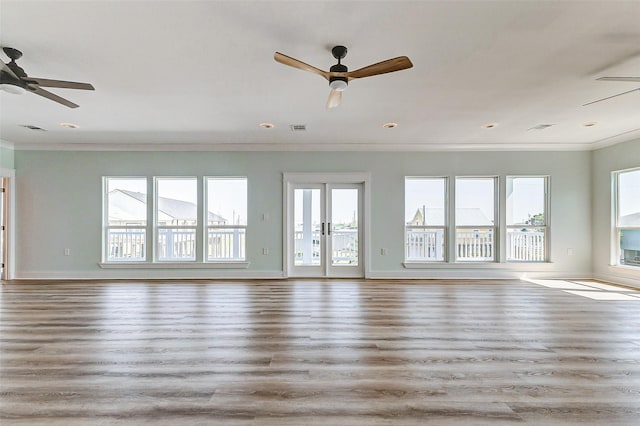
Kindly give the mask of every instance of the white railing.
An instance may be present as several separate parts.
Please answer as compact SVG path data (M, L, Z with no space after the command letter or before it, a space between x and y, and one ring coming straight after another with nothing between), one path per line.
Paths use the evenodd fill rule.
M358 263L358 229L335 229L331 231L332 245L331 261L333 265L340 264L349 264L353 265ZM311 241L305 240L303 231L297 230L294 233L294 242L295 264L318 264L320 257L320 231L316 229L311 232ZM304 253L309 250L310 246L311 253Z
M196 229L158 228L157 254L157 258L162 261L166 261L195 260L196 238Z
M444 239L444 229L426 229L406 228L406 260L443 261ZM457 231L455 245L456 259L462 261L475 261L486 260L490 261L494 259L494 241L492 228L484 228L486 229ZM519 230L507 233L508 261L545 262L545 232L540 230L529 230L525 232Z
M456 230L456 259L462 261L490 261L494 259L494 249L493 228L482 228L471 230Z
M145 247L146 233L145 229L136 228L124 229L108 229L107 256L107 261L143 261L145 258Z
M507 256L508 260L512 261L545 262L545 231L529 230L531 231L509 231L507 234L508 242L507 240L508 247Z
M130 229L108 229L107 256L108 261L145 261L146 229ZM195 260L196 234L195 229L183 229L161 228L158 231L157 251L156 255L159 260L166 261ZM207 239L207 260L245 260L245 243L246 229L240 228L230 229L209 229Z
M246 229L242 228L209 228L207 239L207 260L245 260L245 245Z
M439 229L407 228L406 233L406 260L444 261L444 229Z

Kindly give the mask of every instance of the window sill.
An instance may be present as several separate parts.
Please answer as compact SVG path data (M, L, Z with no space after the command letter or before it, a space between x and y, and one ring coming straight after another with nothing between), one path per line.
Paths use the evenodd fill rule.
M549 270L553 269L553 264L550 262L516 262L501 263L495 262L403 262L404 268L409 269L497 269L539 271Z
M102 262L98 263L99 267L103 269L247 269L251 263L247 261L227 261L223 262L207 262L203 263L199 262L157 262L153 263L149 262Z
M627 275L640 277L640 267L621 265L609 265L609 270L613 272L618 272L618 273Z

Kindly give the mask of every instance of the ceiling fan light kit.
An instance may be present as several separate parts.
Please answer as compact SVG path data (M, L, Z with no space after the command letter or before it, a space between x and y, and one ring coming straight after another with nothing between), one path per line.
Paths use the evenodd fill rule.
M0 70L0 89L6 92L14 94L22 94L28 91L61 104L70 108L77 108L78 105L44 89L41 87L49 87L70 89L95 90L92 84L67 81L30 77L16 62L22 56L22 52L16 49L9 47L3 47L3 51L10 59L9 63L0 62L2 66Z
M340 62L347 55L347 47L339 45L332 48L332 54L339 62L331 67L328 72L312 66L301 61L283 54L275 51L274 58L279 63L299 69L317 74L329 81L329 86L331 90L327 102L327 108L333 108L339 106L341 102L342 94L346 89L350 80L398 71L410 68L413 66L409 58L405 56L398 57L367 66L359 69L355 71L349 72L347 67Z

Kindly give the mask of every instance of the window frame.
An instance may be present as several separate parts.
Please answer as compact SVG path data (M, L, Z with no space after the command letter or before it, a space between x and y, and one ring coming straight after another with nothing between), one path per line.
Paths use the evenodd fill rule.
M117 264L129 264L133 263L146 262L149 256L149 243L150 239L149 232L149 201L148 184L149 180L147 176L102 176L102 183L103 206L102 211L103 216L102 223L103 227L102 236L102 260L104 263ZM109 220L109 180L133 180L135 179L144 180L145 184L146 208L145 224L132 226L126 225L110 225ZM134 258L130 260L122 259L110 259L110 243L109 234L111 229L138 229L144 231L143 250L143 254L141 258Z
M507 190L509 179L528 178L540 178L544 179L544 207L543 211L544 217L544 225L510 225L505 217L505 261L508 263L520 264L518 263L544 263L549 262L550 256L549 251L550 243L549 245L550 233L549 225L550 203L550 175L507 175L505 178L505 203L507 199ZM509 229L531 229L533 230L542 228L544 235L544 246L543 244L544 255L542 260L517 260L509 258L510 254L511 246L509 242ZM507 208L505 204L505 214L507 213Z
M640 225L636 226L620 226L619 222L620 202L620 190L619 186L620 182L620 175L625 173L640 172L640 166L626 169L614 171L612 173L612 221L611 256L611 265L617 267L628 268L635 271L640 271L640 264L636 265L622 263L621 236L622 230L629 230L640 231Z
M444 192L444 213L444 225L408 225L406 219L406 202L404 207L405 211L404 220L404 263L424 263L428 264L439 263L447 263L449 260L449 211L450 207L449 188L449 176L405 176L404 195L406 201L406 185L407 180L442 180ZM442 230L443 234L443 238L442 259L412 258L408 256L408 232L410 229L425 230L432 230L430 229Z
M500 203L500 179L498 175L468 175L466 176L455 176L453 180L453 196L451 200L453 220L454 225L452 228L452 242L453 258L455 263L466 264L488 264L500 262ZM475 180L481 179L493 181L493 219L493 223L491 226L485 225L459 225L456 217L457 207L458 186L457 185L458 180ZM472 230L485 229L490 229L493 231L492 244L492 259L487 259L475 260L459 257L457 240L459 229L468 229Z
M203 205L201 210L203 210L203 251L202 255L204 263L210 263L215 264L229 262L245 262L247 250L246 243L248 224L248 216L249 212L248 203L249 202L248 195L249 188L247 176L203 176ZM244 179L247 193L246 200L246 224L242 225L209 225L208 221L209 203L209 180L239 180ZM241 249L244 256L237 258L225 258L213 259L209 258L208 248L209 242L209 231L212 229L239 229L243 230L242 237L242 242Z
M200 205L202 198L200 195L199 180L197 176L153 176L153 217L154 255L153 260L157 263L195 263L200 261L201 257L199 250L199 234L198 230L201 225ZM158 221L159 205L159 180L194 180L196 187L196 225L160 225ZM164 229L171 230L193 230L194 234L194 254L193 259L172 258L164 259L160 259L160 251L158 246L160 238L160 231Z

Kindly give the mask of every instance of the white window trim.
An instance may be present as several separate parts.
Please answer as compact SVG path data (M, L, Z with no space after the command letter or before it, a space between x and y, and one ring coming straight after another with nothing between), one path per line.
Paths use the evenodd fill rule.
M100 268L107 269L202 269L247 269L251 263L245 259L239 260L207 260L205 249L206 234L209 228L220 228L243 229L247 233L248 225L215 225L209 226L205 223L207 203L206 183L208 178L229 179L244 179L248 182L248 176L202 176L202 180L199 176L134 176L104 175L102 179L102 194L103 199L102 216L102 225L101 260L98 264ZM145 179L147 183L147 212L146 225L134 228L139 229L145 229L145 259L129 261L125 260L107 260L108 230L112 228L108 224L108 202L107 183L108 179ZM195 179L197 183L197 225L182 225L174 226L157 224L158 184L159 179ZM158 259L156 247L159 229L194 229L196 234L196 251L194 260L162 260ZM122 226L115 226L115 228L125 228ZM247 252L245 247L245 257Z
M621 255L620 250L620 230L625 229L636 230L640 231L640 226L630 226L620 227L618 223L619 213L619 177L621 173L636 172L640 172L640 167L632 167L634 168L625 169L612 172L612 206L611 210L612 214L611 221L611 236L610 259L610 267L623 273L627 273L631 275L640 275L640 266L632 266L620 263L620 259Z
M135 176L131 175L127 176L114 176L111 175L102 177L102 195L103 199L102 214L102 242L101 255L102 263L111 264L125 265L148 261L149 257L150 242L149 225L149 218L147 214L146 225L134 226L120 226L122 225L113 226L109 225L108 212L109 197L107 184L109 179L119 180L136 179L144 179L147 185L146 201L148 213L149 197L148 189L149 187L149 178L146 176ZM145 229L145 251L143 260L108 260L108 247L107 249L109 229Z
M214 265L235 264L246 262L246 256L247 251L246 242L246 238L248 231L248 225L209 225L207 220L208 214L208 206L209 202L208 197L208 189L210 179L224 179L233 180L244 179L247 186L247 209L246 214L248 222L248 198L249 182L247 176L230 176L208 175L203 177L203 202L202 211L204 228L202 254L203 262ZM245 245L244 249L245 255L243 259L234 260L224 259L209 259L207 249L209 229L243 229L245 234Z
M454 263L461 264L474 264L472 265L485 264L500 263L502 251L500 225L501 211L500 207L501 181L500 176L496 175L470 175L468 176L454 176L452 180L452 195L450 200L451 208L450 218L453 224L450 241L450 245L451 259L454 259ZM455 218L456 208L456 183L458 179L464 180L469 179L493 179L494 183L494 209L493 226L481 225L458 225ZM493 229L493 259L489 260L460 260L457 255L456 245L458 229Z
M433 179L431 180L441 179L444 181L444 225L439 226L407 225L405 218L404 234L403 238L404 242L403 246L404 250L404 260L403 264L422 264L431 265L441 263L448 263L450 258L449 251L449 236L450 232L449 219L450 203L449 192L450 194L449 188L450 176L405 176L404 196L406 199L406 179ZM407 229L442 229L444 234L443 260L427 260L409 259L407 256Z
M551 177L548 175L507 175L505 178L505 189L500 191L501 205L505 205L503 211L505 212L504 221L500 221L505 223L504 240L500 240L504 248L503 252L505 257L504 261L507 263L522 264L531 264L550 263L550 228L549 224L550 212L550 183ZM545 220L544 225L540 226L530 225L510 225L506 224L506 183L509 178L545 178L544 189L544 216ZM544 228L544 238L545 242L544 247L544 260L540 261L528 261L508 260L508 245L507 241L509 229L524 229Z

